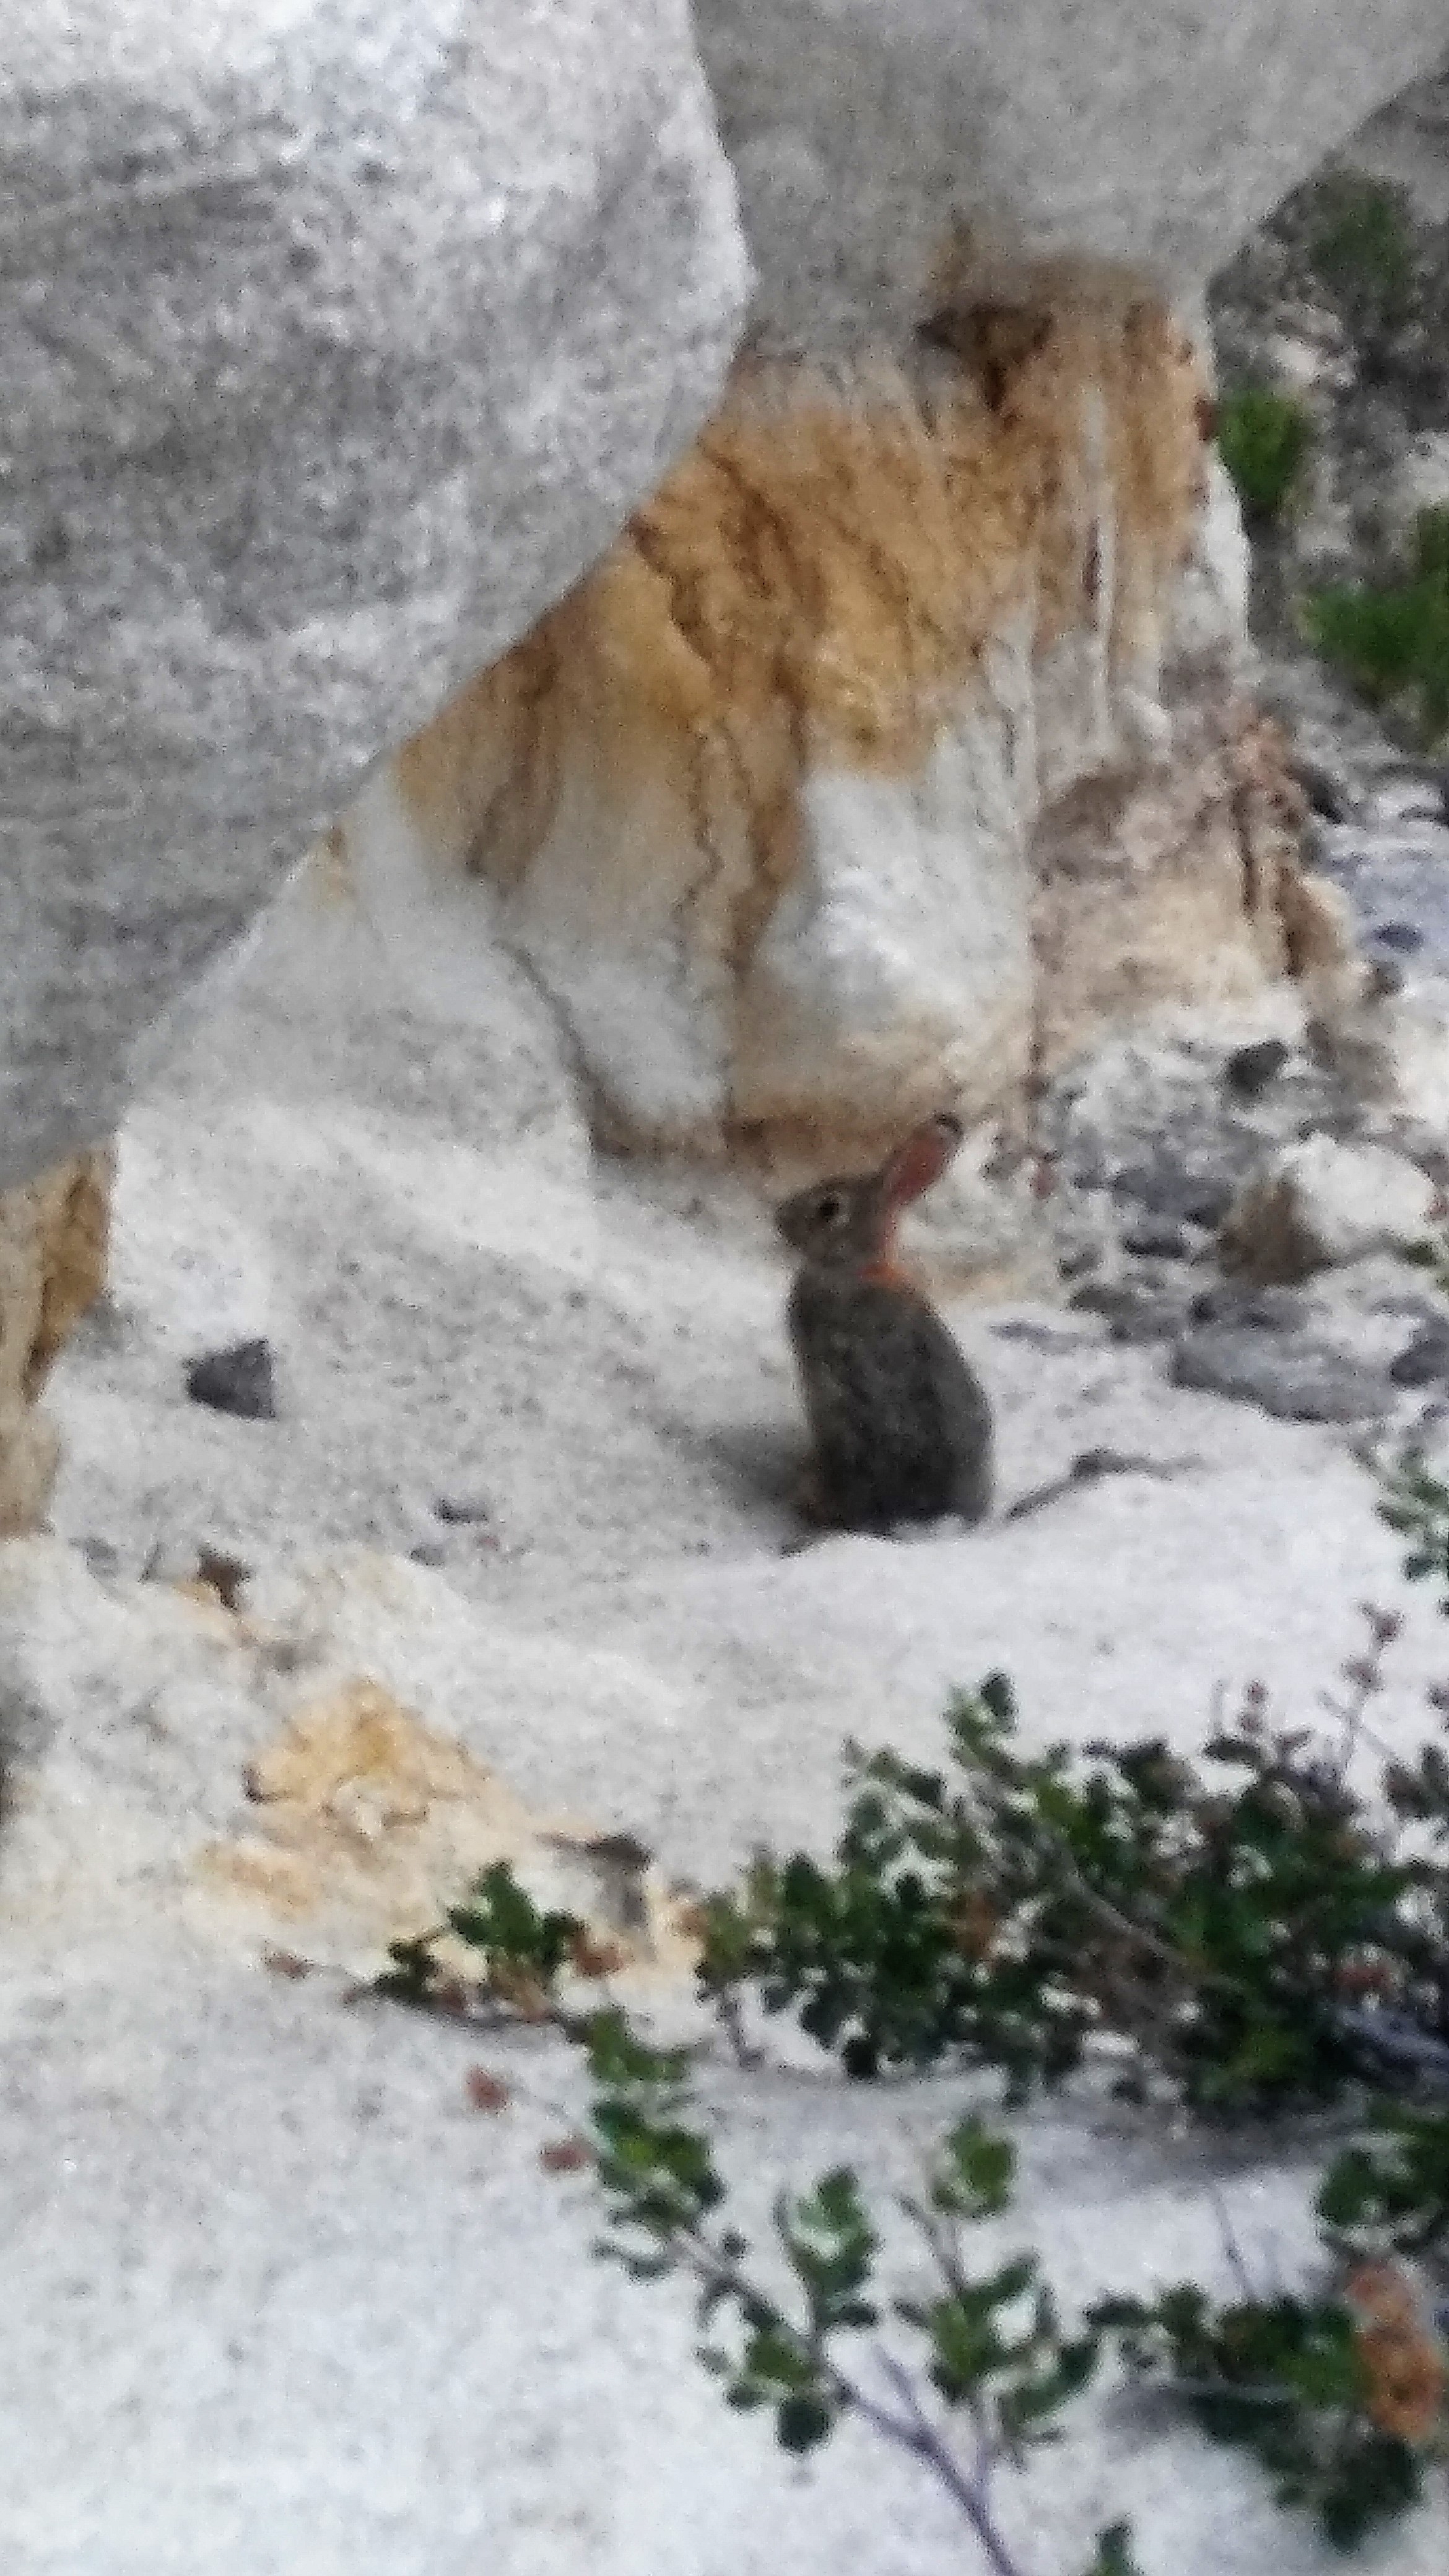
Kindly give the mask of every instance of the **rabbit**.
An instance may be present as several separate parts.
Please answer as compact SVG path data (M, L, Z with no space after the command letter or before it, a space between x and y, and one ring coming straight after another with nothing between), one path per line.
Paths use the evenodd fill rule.
M788 1299L788 1325L814 1451L801 1508L820 1527L887 1535L897 1525L956 1515L973 1524L988 1515L993 1491L993 1428L988 1396L920 1286L897 1264L894 1239L899 1213L940 1178L960 1145L964 1129L955 1117L943 1112L919 1125L868 1177L826 1179L800 1191L776 1207L775 1224L784 1241L804 1258Z

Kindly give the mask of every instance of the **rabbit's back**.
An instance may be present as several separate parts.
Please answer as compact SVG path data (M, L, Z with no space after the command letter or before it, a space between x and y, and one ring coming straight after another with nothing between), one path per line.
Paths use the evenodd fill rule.
M992 1427L988 1399L954 1339L925 1298L906 1283L838 1275L808 1267L796 1278L789 1303L789 1329L801 1376L823 1514L843 1527L879 1530L954 1514L975 1522L991 1507Z

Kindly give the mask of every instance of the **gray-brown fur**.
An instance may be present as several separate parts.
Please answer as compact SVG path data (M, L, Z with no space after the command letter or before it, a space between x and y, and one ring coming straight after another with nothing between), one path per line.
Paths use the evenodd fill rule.
M961 1137L957 1121L943 1117L918 1128L872 1176L824 1181L784 1202L775 1219L783 1238L805 1257L788 1304L788 1324L813 1443L810 1516L831 1527L876 1532L954 1514L973 1522L985 1517L992 1500L992 1421L987 1397L955 1341L919 1287L892 1263L897 1213L944 1171Z

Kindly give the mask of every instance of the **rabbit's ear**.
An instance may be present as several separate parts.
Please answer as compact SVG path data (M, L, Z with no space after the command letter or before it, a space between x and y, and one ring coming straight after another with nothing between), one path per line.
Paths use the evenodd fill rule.
M881 1169L880 1184L886 1207L897 1210L918 1198L938 1181L956 1154L964 1135L959 1121L947 1112L922 1123L896 1150Z

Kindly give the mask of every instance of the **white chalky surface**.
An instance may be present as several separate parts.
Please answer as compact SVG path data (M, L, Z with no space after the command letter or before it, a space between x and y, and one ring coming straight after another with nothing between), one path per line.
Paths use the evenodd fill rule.
M829 1843L845 1737L931 1754L947 1690L1005 1666L1032 1736L1205 1732L1215 1688L1259 1678L1305 1719L1358 1639L1356 1603L1395 1595L1396 1552L1345 1438L1165 1387L1162 1353L1110 1349L1087 1319L1042 1310L955 1315L998 1400L1006 1495L1040 1483L1089 1445L1197 1462L1169 1481L1120 1478L1010 1527L901 1545L843 1540L782 1557L796 1416L779 1321L784 1279L764 1236L620 1164L591 1170L549 1035L526 988L501 970L494 1032L461 1039L397 1007L361 936L297 896L125 1132L112 1297L60 1367L53 1400L68 1448L55 1537L0 1554L0 1667L38 1759L0 1847L0 2218L7 2322L0 2343L0 2566L15 2576L805 2576L939 2576L975 2550L920 2472L851 2430L802 2470L726 2409L697 2365L684 2294L633 2286L592 2260L588 2184L544 2175L537 2154L579 2101L568 2055L534 2034L490 2041L381 2008L342 2009L336 1975L290 1984L259 1964L266 1928L210 1903L190 1872L201 1840L242 1823L241 1767L271 1727L140 1570L222 1545L274 1583L322 1565L390 1686L492 1763L526 1799L641 1833L672 1871L717 1883L757 1841ZM1221 2177L1249 2260L1289 2277L1307 2247L1303 2157L1155 2142L1080 2100L1025 2122L1020 2204L1002 2237L1038 2243L1066 2299L1225 2268L1207 2182ZM1080 2576L1101 2523L1130 2512L1144 2576L1304 2576L1328 2563L1312 2533L1275 2513L1251 2467L1127 2409L1090 2403L1002 2508L1030 2576ZM888 2189L970 2086L845 2089L800 2053L762 2077L711 2067L703 2090L748 2221L763 2226L773 2188L847 2159ZM282 1418L241 1424L187 1403L187 1353L251 1331L275 1344ZM1424 1726L1418 1685L1449 1662L1449 1637L1417 1605L1378 1724L1405 1743ZM1363 2564L1443 2576L1443 2522L1426 2512ZM481 2056L518 2088L513 2110L489 2119L468 2106L462 2078ZM404 1568L377 1609L375 1557L443 1553ZM487 1524L443 1525L439 1496L487 1502Z

